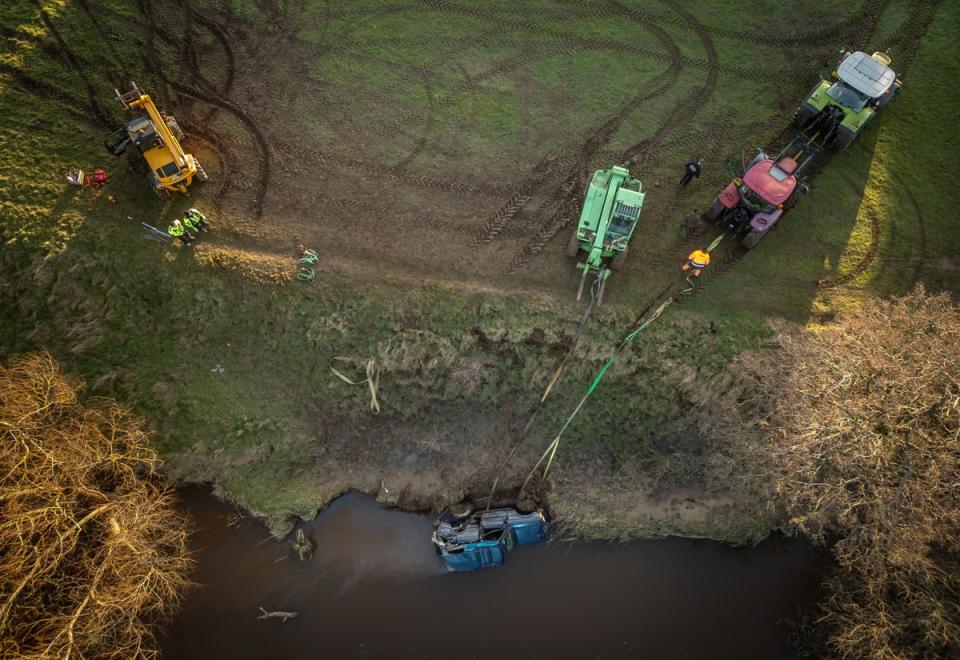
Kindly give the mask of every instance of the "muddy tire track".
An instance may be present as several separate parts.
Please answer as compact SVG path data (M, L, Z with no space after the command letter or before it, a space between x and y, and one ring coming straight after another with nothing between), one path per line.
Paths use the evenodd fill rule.
M45 28L54 39L61 51L63 59L79 78L85 88L88 106L91 112L102 124L111 126L114 124L108 112L97 101L98 96L87 74L87 66L68 46L62 35L54 25L47 11L40 2L36 0L35 4L38 10L38 14Z
M670 67L645 85L654 89L645 93L639 93L623 104L616 114L609 118L589 135L587 139L571 155L566 153L562 159L564 165L562 179L540 208L540 215L546 215L546 220L535 233L532 239L515 254L507 273L512 274L521 268L547 244L569 221L569 217L573 209L573 199L585 184L587 168L592 157L606 143L629 114L639 107L642 102L665 92L676 83L682 70L682 56L674 40L663 30L657 26L644 24L644 28L658 40L668 54ZM532 197L537 189L546 184L544 172L535 171L520 185L512 197L485 225L486 231L474 244L484 243L494 239Z
M33 78L19 69L0 62L0 73L9 77L15 86L25 93L44 99L55 101L62 105L64 111L68 112L80 121L98 129L112 129L114 126L112 122L106 122L90 113L88 101L80 99L68 92L46 82Z
M699 109L707 103L714 93L720 72L716 47L709 31L688 11L673 0L661 0L685 21L698 37L707 57L707 79L701 87L689 96L681 100L652 138L627 150L621 159L630 166L635 165L641 169L645 167L665 137L675 130L684 126L692 120ZM629 9L620 6L626 16L636 20Z
M902 76L911 66L918 50L922 38L928 30L936 11L940 4L940 0L922 0L911 5L907 19L894 34L891 40L891 44L895 49L896 58L895 63L898 69L898 75Z
M178 96L208 104L212 108L221 109L232 115L249 131L257 146L258 154L259 175L256 180L255 192L252 207L256 221L262 217L270 180L270 146L264 134L256 122L241 108L227 98L219 96L214 92L193 87L171 80L164 71L155 64L158 59L155 43L155 35L159 34L168 43L176 43L175 37L157 26L154 14L153 0L137 0L138 9L146 21L147 39L145 46L145 60L149 69L169 88L176 92ZM234 171L234 167L228 164L223 171ZM223 155L222 148L219 155Z
M186 86L172 81L168 81L169 85L180 94L222 109L233 115L237 119L246 127L254 138L260 152L259 163L259 175L257 179L256 194L254 201L254 207L256 220L260 220L262 216L270 181L270 169L271 165L269 145L263 133L255 121L243 110L231 101L217 97L197 89L192 89Z
M220 139L210 132L203 132L199 128L186 124L184 128L185 138L199 142L215 153L220 163L221 173L221 182L213 196L214 202L219 204L230 187L232 170L230 152Z
M76 0L79 6L103 44L108 54L103 66L107 72L110 80L116 88L125 84L126 70L122 65L123 59L117 51L111 34L107 33L102 24L99 17L92 9L87 0Z
M636 97L616 116L607 122L593 137L594 143L588 142L582 150L574 171L561 188L564 198L558 209L530 242L521 248L515 255L508 272L512 274L526 266L531 258L541 253L548 243L570 223L579 205L574 193L579 193L585 182L584 171L589 163L589 158L602 144L606 143L628 114L634 110L643 101L663 93L676 82L683 67L683 59L675 42L665 31L646 22L630 8L611 0L607 4L616 14L638 23L655 34L671 55L671 66L668 70L668 84L652 93ZM707 57L708 73L705 83L697 91L681 100L653 136L626 150L618 160L628 167L644 168L667 135L690 122L698 111L713 95L719 75L718 59L715 46L706 28L684 9L670 0L662 0L665 4L678 13L690 24L700 39Z

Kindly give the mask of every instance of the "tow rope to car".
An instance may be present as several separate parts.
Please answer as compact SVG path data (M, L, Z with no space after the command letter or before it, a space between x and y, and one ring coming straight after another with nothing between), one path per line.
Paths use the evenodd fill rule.
M377 396L377 392L379 381L379 369L376 365L374 359L370 359L366 363L365 371L366 375L365 379L357 381L352 380L332 366L329 367L332 373L349 385L358 385L367 384L370 392L370 410L375 414L380 414L380 405ZM358 361L349 357L335 356L333 360L351 363L355 363Z
M544 461L547 461L540 478L545 479L551 467L562 437L568 427L597 387L607 371L616 361L633 340L660 316L668 306L674 302L674 297L670 296L653 313L653 314L632 331L627 334L593 380L586 392L565 422L555 437L547 447L527 476L520 489L520 493L524 492L530 480Z
M520 494L524 493L530 480L544 461L547 461L540 478L546 479L558 449L561 438L573 420L599 384L605 374L631 342L662 314L668 306L676 299L671 295L643 322L627 334L598 373L584 395L528 474L519 490ZM573 351L573 346L564 358L547 387L540 402L541 406L548 395ZM591 299L574 341L574 347L592 310L594 299L594 287L591 287ZM729 233L725 231L712 241L706 248L706 252L712 252ZM666 294L672 285L667 285L660 297ZM493 491L497 487L495 479ZM684 294L691 289L679 292ZM509 453L511 457L516 448ZM539 407L534 415L539 412ZM528 423L528 428L532 425Z

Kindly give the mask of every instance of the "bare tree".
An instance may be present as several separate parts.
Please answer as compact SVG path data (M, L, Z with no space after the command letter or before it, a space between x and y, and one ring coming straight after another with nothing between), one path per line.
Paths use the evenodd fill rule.
M185 592L191 561L187 552L185 520L172 506L171 494L159 485L157 455L149 446L140 420L113 401L99 398L78 402L79 385L69 384L50 355L42 354L17 359L0 368L0 656L7 658L135 658L157 656L152 624L175 611Z
M779 503L783 503L792 526L819 541L835 541L832 548L840 569L829 578L820 622L827 627L832 651L843 657L901 658L906 657L956 657L960 652L960 314L946 295L930 295L919 289L911 295L891 301L873 301L842 316L839 323L824 330L780 333L781 350L758 369L767 400L774 402L766 429Z

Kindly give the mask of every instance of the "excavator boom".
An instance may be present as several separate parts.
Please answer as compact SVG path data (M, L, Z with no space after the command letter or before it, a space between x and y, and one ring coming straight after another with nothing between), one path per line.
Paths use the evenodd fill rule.
M132 89L124 93L116 92L118 101L128 110L139 110L145 113L127 122L124 128L107 138L105 145L114 155L118 155L131 145L139 150L148 168L147 176L156 192L176 191L186 193L194 178L203 181L207 179L207 174L194 156L184 151L180 141L184 136L175 119L160 112L149 95L132 83Z

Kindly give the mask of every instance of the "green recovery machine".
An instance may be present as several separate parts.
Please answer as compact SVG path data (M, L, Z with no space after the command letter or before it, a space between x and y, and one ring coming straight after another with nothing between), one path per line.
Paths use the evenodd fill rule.
M580 300L588 273L595 272L600 280L600 298L602 299L603 285L613 269L621 268L627 258L629 241L637 225L644 198L641 181L631 177L629 171L622 167L614 166L609 169L595 171L588 189L579 221L568 246L568 255L575 258L582 249L587 253L586 261L577 264L577 268L583 271L577 296Z

